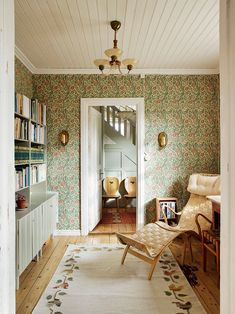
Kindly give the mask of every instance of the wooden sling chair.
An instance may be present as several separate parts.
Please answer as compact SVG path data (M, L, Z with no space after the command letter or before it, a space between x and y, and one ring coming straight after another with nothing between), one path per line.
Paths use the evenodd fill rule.
M117 233L117 237L120 242L126 246L122 259L121 264L124 263L127 253L129 253L151 264L148 279L151 280L155 267L165 249L171 244L174 239L181 234L184 240L182 259L182 264L184 264L186 250L187 246L189 247L192 259L192 250L190 238L193 234L200 238L202 230L209 230L212 226L212 203L205 197L209 195L220 195L220 175L198 174L192 174L189 179L189 182L187 190L191 193L190 197L186 205L181 212L175 214L180 216L179 224L176 227L170 226L166 223L158 221L154 223L149 223L139 230L134 235L129 236ZM170 207L169 209L173 211Z

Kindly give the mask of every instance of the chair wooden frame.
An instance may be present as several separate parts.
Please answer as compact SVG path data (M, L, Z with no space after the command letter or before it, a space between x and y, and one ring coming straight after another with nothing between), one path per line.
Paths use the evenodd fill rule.
M127 192L127 194L124 194L125 201L125 205L126 209L129 202L129 200L136 199L136 189L133 190L135 191L132 191L129 189L130 185L128 184L127 186L126 180L131 180L131 178L135 181L131 182L132 183L133 183L135 187L136 185L136 177L128 177L125 179L125 188Z
M145 244L142 243L136 240L130 238L122 234L118 233L116 233L118 237L118 238L122 244L126 245L124 252L122 257L121 264L124 264L125 259L127 255L127 253L129 253L133 255L138 258L139 258L148 263L151 265L150 270L148 276L148 280L151 280L155 267L160 258L161 254L160 254L153 258L150 254L148 249ZM133 249L132 247L136 248L138 250Z
M104 208L108 199L115 199L116 203L116 206L118 210L119 208L119 201L120 195L118 191L119 187L119 181L117 177L106 177L103 182L103 187L105 191L106 194L103 194L102 196L103 206ZM109 180L113 180L109 183L115 183L116 189L113 190L115 191L110 191L108 187L105 187L105 182Z
M176 216L182 216L177 227L172 227L167 224L168 222L167 217L164 217L165 223L157 221L157 222L147 225L138 231L136 233L133 237L124 235L119 233L116 234L119 241L126 246L121 263L124 263L127 253L129 253L151 264L150 270L148 275L148 279L151 280L155 267L162 253L172 242L175 238L181 235L183 239L182 256L181 263L184 265L187 247L189 248L192 262L193 260L193 256L191 238L194 236L201 240L202 238L202 230L207 229L208 230L212 228L212 221L208 218L212 212L212 207L204 195L191 194L187 204L180 213L176 213L172 208L168 207ZM152 244L148 246L148 240Z

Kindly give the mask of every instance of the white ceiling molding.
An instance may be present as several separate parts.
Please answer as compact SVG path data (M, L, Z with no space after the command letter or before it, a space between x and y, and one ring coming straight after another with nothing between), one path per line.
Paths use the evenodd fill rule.
M91 74L95 74L102 75L99 70L95 69L44 69L36 68L20 50L16 47L15 48L15 54L18 59L34 74L87 74L87 75ZM134 69L132 73L128 75L140 75L144 74L146 75L150 74L155 75L153 74L164 75L204 75L219 74L219 69Z
M27 68L31 73L35 74L37 71L37 69L30 61L20 49L16 46L15 47L15 55Z
M95 74L102 75L98 69L50 69L36 68L31 62L17 46L15 46L15 54L18 59L26 66L31 73L36 74L87 74L87 75L91 74ZM219 69L133 69L132 73L127 75L151 75L149 74L156 75L204 75L219 74Z
M127 75L139 75L143 74L148 75L152 74L153 75L185 75L204 75L219 74L219 69L133 69L131 73ZM34 73L35 74L89 74L95 74L102 75L99 70L93 69L36 69Z

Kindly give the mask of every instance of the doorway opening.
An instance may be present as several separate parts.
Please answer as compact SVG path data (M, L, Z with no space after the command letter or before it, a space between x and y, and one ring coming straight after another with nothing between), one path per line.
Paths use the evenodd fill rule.
M136 229L140 228L144 223L144 122L144 98L120 98L112 99L108 98L90 99L81 99L81 231L82 235L86 235L93 230L94 233L113 232L134 232L136 222ZM113 230L109 229L112 225Z
M137 160L136 137L136 106L125 106L121 105L116 107L116 106L89 107L88 115L88 127L89 167L88 171L89 185L92 189L89 195L89 231L93 234L121 232L124 233L133 233L136 229L136 202Z

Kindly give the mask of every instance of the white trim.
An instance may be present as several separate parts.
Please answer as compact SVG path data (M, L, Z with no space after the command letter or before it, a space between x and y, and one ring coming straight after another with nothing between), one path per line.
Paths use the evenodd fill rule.
M149 74L156 75L204 75L219 74L219 69L133 69L130 75L142 75L140 74L151 75ZM87 75L91 74L95 74L102 75L100 71L97 69L57 69L35 68L35 70L34 74L87 74Z
M21 50L16 46L15 47L15 55L27 68L31 73L36 74L38 70L31 62Z
M68 69L54 68L56 69L50 68L39 68L35 67L22 51L15 45L15 54L18 59L34 74L88 74L86 75L93 74L97 74L101 75L101 72L97 69L93 68L91 69L82 69L74 68ZM146 75L150 74L167 75L204 75L219 74L219 68L213 69L171 69L151 68L149 69L133 69L130 75L139 75L143 74Z
M220 305L221 313L225 314L230 313L235 313L235 272L234 268L235 254L235 245L234 247L235 231L234 225L235 217L234 205L235 203L235 161L234 157L235 153L235 127L234 123L235 107L235 26L234 14L235 16L235 2L230 0L220 0L220 69L221 73L220 78L220 92L221 108L220 112L221 122L221 172L222 176L221 187L222 185L221 194L222 205L221 214L221 271L221 300Z
M79 229L75 230L57 230L54 232L54 236L80 236L81 234L81 230Z
M137 202L137 229L141 228L144 224L144 98L81 98L81 167L81 234L84 235L88 234L88 189L88 152L88 112L89 106L108 106L129 105L131 106L136 105L137 119L137 159L138 163L137 170L137 191L138 195Z

